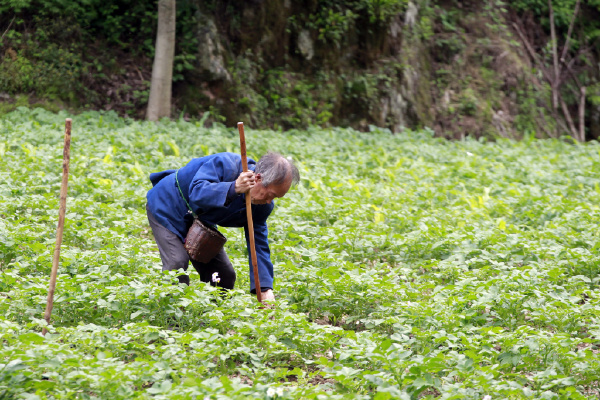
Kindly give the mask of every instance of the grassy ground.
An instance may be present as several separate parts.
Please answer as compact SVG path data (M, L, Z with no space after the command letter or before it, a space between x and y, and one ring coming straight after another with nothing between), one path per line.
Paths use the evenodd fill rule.
M224 300L192 274L190 287L172 285L174 277L160 273L160 260L145 217L145 193L150 187L148 173L180 166L193 157L239 149L236 128L202 128L200 124L176 121L157 124L121 119L112 114L91 113L74 116L67 219L50 333L44 338L41 333L57 220L65 115L21 108L0 120L0 399L9 399L262 398L325 399L345 398L454 399L508 398L590 399L598 397L600 314L599 292L600 148L595 142L579 146L568 141L448 141L433 139L430 131L394 134L376 129L368 133L337 129L282 132L246 130L249 153L256 158L270 148L294 157L301 171L302 183L278 203L269 225L272 256L276 270L277 308L259 310L249 288L247 258L241 230L226 229L227 250L238 273L238 287Z

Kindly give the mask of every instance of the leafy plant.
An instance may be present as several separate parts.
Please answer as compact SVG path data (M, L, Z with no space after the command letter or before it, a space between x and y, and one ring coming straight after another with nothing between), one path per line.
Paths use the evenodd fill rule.
M269 224L272 255L276 270L277 308L260 310L250 294L246 243L238 229L226 229L227 251L238 274L238 286L223 299L214 288L200 282L194 271L190 287L175 285L177 272L161 273L160 259L144 214L149 172L178 167L195 157L222 151L238 151L236 129L181 120L147 123L117 117L114 112L73 115L72 155L65 232L50 334L41 336L56 226L62 155L62 125L67 114L20 108L0 121L0 304L0 395L9 398L203 398L376 399L459 398L595 398L600 365L597 355L600 334L599 267L600 182L598 145L529 138L521 142L473 140L450 142L435 138L429 130L394 135L374 127L368 134L342 128L297 130L287 132L246 130L249 155L256 159L270 148L295 158L303 176L300 185L279 201Z

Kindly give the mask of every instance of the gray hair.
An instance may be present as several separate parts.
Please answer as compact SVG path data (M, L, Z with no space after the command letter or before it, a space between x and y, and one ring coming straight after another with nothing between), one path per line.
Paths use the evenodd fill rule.
M292 180L292 185L298 184L300 177L298 169L290 158L286 158L278 153L269 151L268 153L262 156L256 165L255 173L261 173L262 185L266 187L271 184L282 184L290 175Z

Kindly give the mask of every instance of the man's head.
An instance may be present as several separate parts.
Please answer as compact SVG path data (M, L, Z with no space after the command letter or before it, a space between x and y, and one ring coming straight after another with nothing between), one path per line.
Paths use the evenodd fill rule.
M289 190L291 186L297 184L300 178L298 170L291 160L283 157L282 155L274 152L267 152L258 162L255 169L256 185L250 190L250 194L253 204L268 204L275 198L283 197Z

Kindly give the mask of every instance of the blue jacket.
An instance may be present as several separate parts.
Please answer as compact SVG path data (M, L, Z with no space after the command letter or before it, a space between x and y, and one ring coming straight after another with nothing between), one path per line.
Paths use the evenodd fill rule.
M237 195L226 205L227 194L242 170L241 156L233 153L219 153L212 155L193 159L186 165L178 170L177 177L184 197L200 220L208 224L226 227L244 227L248 250L251 290L254 290L254 281L250 254L246 211L245 194ZM147 192L149 210L159 223L177 235L183 242L189 228L193 222L193 218L180 194L175 177L176 170L167 170L149 175L154 187ZM252 212L259 279L262 288L273 288L273 265L271 261L268 240L268 230L266 221L275 206L272 204L252 205ZM248 158L248 168L253 171L256 164L254 160Z

